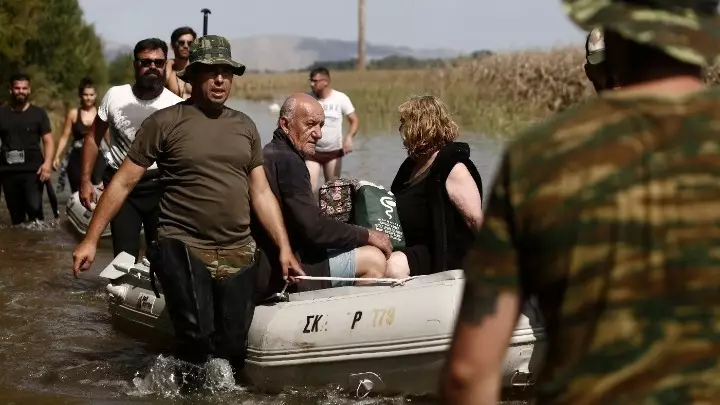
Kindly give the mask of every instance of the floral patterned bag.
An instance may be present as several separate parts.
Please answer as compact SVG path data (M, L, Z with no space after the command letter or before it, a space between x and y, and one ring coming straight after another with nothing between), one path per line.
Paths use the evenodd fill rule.
M340 178L335 180L324 183L319 190L319 207L323 215L327 216L346 223L350 223L353 218L353 201L359 182L353 179Z

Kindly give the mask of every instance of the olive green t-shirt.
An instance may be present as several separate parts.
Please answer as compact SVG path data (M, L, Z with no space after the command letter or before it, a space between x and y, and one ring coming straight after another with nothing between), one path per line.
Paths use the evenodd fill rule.
M251 241L250 220L249 175L252 170L263 165L261 142L255 123L244 113L226 107L218 117L212 117L207 115L188 100L155 112L143 122L127 155L132 162L147 168L156 160L160 173L160 179L164 192L159 204L158 219L159 223L158 234L159 238L171 238L179 240L190 246L203 249L232 249L243 246Z

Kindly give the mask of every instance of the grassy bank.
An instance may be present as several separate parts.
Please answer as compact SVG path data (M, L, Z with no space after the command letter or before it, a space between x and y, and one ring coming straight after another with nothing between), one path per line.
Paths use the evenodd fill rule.
M363 128L395 130L398 125L395 113L397 106L412 95L429 93L441 97L449 106L462 128L467 131L504 136L515 133L526 126L559 110L593 95L594 91L584 75L582 50L565 48L545 51L498 54L477 60L458 61L441 68L422 70L372 70L364 72L344 71L332 72L334 87L349 94L363 120ZM291 92L309 90L307 73L248 75L236 81L234 96L251 99L280 101Z
M397 106L412 95L429 93L440 96L449 106L463 130L501 136L512 136L527 126L565 108L582 102L595 94L583 71L584 57L582 47L576 48L562 48L544 51L529 51L494 55L477 60L458 61L443 68L399 71L394 70L361 72L349 71L332 72L334 87L349 94L361 117L363 129L396 130L398 124L395 113ZM236 81L234 96L248 99L281 101L291 92L308 90L308 78L306 73L276 74L248 75ZM720 68L708 69L706 81L720 84Z

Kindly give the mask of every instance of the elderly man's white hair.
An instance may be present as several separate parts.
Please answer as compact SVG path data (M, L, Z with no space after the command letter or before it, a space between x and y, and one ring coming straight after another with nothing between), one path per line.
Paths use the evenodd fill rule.
M296 110L297 106L303 102L318 103L313 97L307 94L303 93L295 93L286 98L280 109L279 114L278 121L278 125L281 118L285 118L287 121L291 121L294 117Z
M285 100L280 109L279 114L279 118L284 118L289 121L291 121L294 115L297 104L297 98L295 95L291 95Z

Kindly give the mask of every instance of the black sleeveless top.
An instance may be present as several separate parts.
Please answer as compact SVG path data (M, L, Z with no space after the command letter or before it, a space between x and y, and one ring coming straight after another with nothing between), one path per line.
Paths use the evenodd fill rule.
M431 167L429 167L417 178L410 181L406 181L404 185L400 187L395 195L399 218L406 242L406 246L421 245L427 244L428 239L427 235L433 232L432 213L430 209L431 203L428 193L428 177Z
M406 241L406 248L402 250L407 256L412 275L430 274L448 270L462 268L464 259L474 240L474 231L468 227L462 215L452 204L446 191L445 184L451 170L458 163L463 163L468 169L477 184L481 197L483 196L482 180L470 157L469 144L458 142L453 142L444 146L438 153L431 166L418 179L408 182L415 163L413 159L407 158L400 168L393 182L391 190L395 195L399 217Z
M80 141L84 140L84 136L91 126L85 125L81 117L81 110L79 107L77 110L77 115L75 123L72 124L71 130L73 141Z

